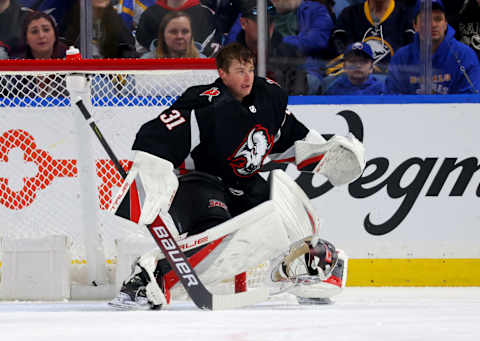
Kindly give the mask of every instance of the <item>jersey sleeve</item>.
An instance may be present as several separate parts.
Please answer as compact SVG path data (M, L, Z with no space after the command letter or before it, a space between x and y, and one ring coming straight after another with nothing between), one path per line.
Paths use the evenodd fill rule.
M286 92L277 85L273 84L268 84L268 95L271 98L276 98L276 113L275 117L278 122L279 129L274 138L274 144L270 156L271 159L277 162L288 162L292 161L289 157L293 153L294 143L299 140L303 140L308 133L309 129L293 115L294 114L287 109L288 99Z
M271 151L274 153L280 153L284 152L288 149L294 145L295 141L303 140L308 133L309 129L301 122L295 117L293 113L286 109L285 111L283 124L280 129L280 134L277 134L278 139L275 142L274 146Z
M186 158L190 150L191 143L190 120L191 112L187 109L176 109L172 107L165 110L156 118L144 124L137 133L132 149L146 152L167 160L173 163L174 167L178 167Z

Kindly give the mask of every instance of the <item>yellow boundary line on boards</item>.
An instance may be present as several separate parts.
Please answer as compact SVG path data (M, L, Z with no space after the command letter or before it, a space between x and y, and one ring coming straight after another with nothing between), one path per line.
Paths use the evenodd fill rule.
M349 259L348 263L347 286L399 286L403 287L408 286L480 286L480 259Z
M480 259L349 259L348 263L347 286L375 287L388 286L397 286L401 287L412 286L480 286ZM72 260L72 264L86 264L86 260ZM116 260L107 260L107 264L115 264ZM0 260L0 271L3 263Z

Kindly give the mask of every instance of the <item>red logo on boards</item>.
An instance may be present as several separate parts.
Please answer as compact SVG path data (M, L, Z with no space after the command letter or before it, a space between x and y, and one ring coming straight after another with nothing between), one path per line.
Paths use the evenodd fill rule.
M22 177L23 183L21 190L17 191L13 189L9 186L9 179L0 176L0 204L12 210L20 210L30 205L35 199L39 191L45 189L57 177L76 177L77 173L76 160L64 159L55 159L46 151L38 149L33 136L24 130L19 129L15 130L8 130L0 136L0 167L6 167L1 163L7 163L8 167L9 157L9 152L18 147L23 153L23 164L32 164L36 171L33 177ZM22 176L20 173L16 176Z
M73 159L56 159L48 152L38 148L35 139L29 132L19 129L11 129L0 135L0 205L12 210L19 210L27 208L39 197L39 193L53 183L56 178L74 178L78 177L77 160ZM112 160L96 160L96 173L101 181L98 187L98 196L101 209L108 209L113 196L114 188L122 186L123 179L114 166ZM10 153L13 149L18 149L21 156L20 165L15 165ZM132 162L128 160L120 160L122 165L127 171L131 166ZM14 187L11 177L20 178L20 189ZM23 168L30 168L30 174L23 174Z

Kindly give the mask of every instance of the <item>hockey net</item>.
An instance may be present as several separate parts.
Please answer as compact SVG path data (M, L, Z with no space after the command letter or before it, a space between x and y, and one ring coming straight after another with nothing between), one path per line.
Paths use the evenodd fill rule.
M180 60L80 60L0 61L0 240L39 239L57 235L66 236L70 258L70 277L73 284L88 285L94 282L114 282L119 260L119 252L143 252L155 246L148 232L107 212L112 196L121 183L120 176L72 102L66 87L66 78L70 75L84 75L88 82L88 92L83 96L105 138L126 168L131 166L131 144L140 125L156 116L189 86L210 83L218 77L213 59ZM249 286L255 286L264 274L251 270L248 275ZM7 265L0 250L0 275ZM234 278L222 288L233 288ZM240 289L243 284L239 276Z

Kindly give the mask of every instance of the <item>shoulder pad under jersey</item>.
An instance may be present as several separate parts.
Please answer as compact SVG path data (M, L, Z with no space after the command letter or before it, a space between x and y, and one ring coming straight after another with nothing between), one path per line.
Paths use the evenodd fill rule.
M172 108L179 109L187 108L190 109L196 109L211 105L212 104L217 103L225 97L229 97L225 91L223 86L217 82L206 85L200 85L191 87L186 90L177 100L173 105Z
M278 100L281 104L286 106L288 102L288 93L282 88L281 88L279 84L273 80L268 78L256 77L255 83L257 88L256 90L254 87L253 91L258 91L273 99Z

